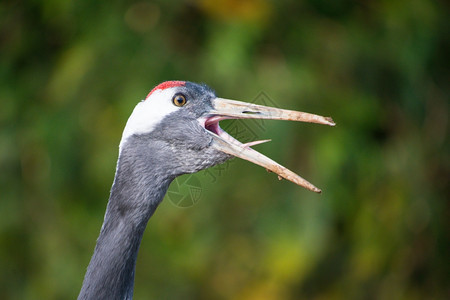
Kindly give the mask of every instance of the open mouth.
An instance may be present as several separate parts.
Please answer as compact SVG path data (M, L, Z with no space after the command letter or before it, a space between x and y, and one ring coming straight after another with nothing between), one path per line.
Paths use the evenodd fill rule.
M335 124L331 118L324 117L317 115L306 113L269 107L226 99L217 98L212 101L214 108L210 113L208 117L204 117L199 119L200 124L213 136L213 147L220 151L249 161L261 166L272 172L276 173L280 179L284 178L310 190L319 193L322 191L298 175L267 157L251 148L252 146L270 141L271 140L259 140L243 144L219 127L219 121L227 119L260 119L287 120L309 122L329 125L334 126Z
M204 120L204 125L205 129L214 133L218 135L220 135L220 131L223 131L220 127L218 122L227 118L216 116L211 116L213 117L209 117Z
M213 117L209 117L204 120L204 125L205 129L211 132L227 141L231 143L233 143L239 146L247 148L256 145L271 141L270 139L254 141L243 144L225 131L220 127L219 122L222 120L229 119L233 119L233 118L221 116L211 116Z

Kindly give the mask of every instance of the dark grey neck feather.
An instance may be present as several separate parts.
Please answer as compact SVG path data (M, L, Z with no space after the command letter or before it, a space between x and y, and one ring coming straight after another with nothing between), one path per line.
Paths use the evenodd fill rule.
M162 122L148 135L134 135L128 138L120 153L114 182L112 187L103 225L92 257L85 276L80 294L78 299L131 299L133 294L134 272L138 250L147 222L163 198L172 180L181 174L192 173L210 167L228 160L232 156L216 150L210 146L212 139L196 120L183 120L175 115L173 120L168 119Z
M137 144L122 151L119 158L115 177L100 234L92 257L86 273L78 299L131 299L133 294L134 277L136 260L139 247L147 222L163 198L174 176L166 173L164 159L155 154L156 147L141 147Z

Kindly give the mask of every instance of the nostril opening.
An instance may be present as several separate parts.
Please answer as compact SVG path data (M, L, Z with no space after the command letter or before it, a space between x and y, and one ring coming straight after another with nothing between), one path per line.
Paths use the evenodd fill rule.
M244 114L248 114L257 115L261 114L261 112L249 111L243 111L242 113Z

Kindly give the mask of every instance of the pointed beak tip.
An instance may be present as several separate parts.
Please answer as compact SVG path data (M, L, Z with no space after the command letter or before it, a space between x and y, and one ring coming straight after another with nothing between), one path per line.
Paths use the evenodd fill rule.
M327 121L329 126L336 126L336 124L331 117L325 117L326 121Z
M305 186L301 185L304 187L309 190L318 194L321 194L322 192L322 190L311 184L307 185L309 186Z

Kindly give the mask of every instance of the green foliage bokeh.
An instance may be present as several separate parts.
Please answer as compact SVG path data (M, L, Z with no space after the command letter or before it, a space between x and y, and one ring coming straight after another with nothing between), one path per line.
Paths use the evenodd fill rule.
M334 127L286 122L266 122L254 130L260 139L272 138L272 142L254 147L324 189L320 196L281 180L259 167L237 159L224 166L194 175L202 193L199 201L181 208L166 198L149 222L138 257L134 298L140 299L449 299L449 154L448 131L450 27L448 19L449 6L442 1L346 1L193 0L189 1L7 1L0 2L0 299L76 299L98 235L113 178L122 129L135 104L161 81L174 79L208 83L222 97L258 103L262 95L279 107L332 116L338 125Z

